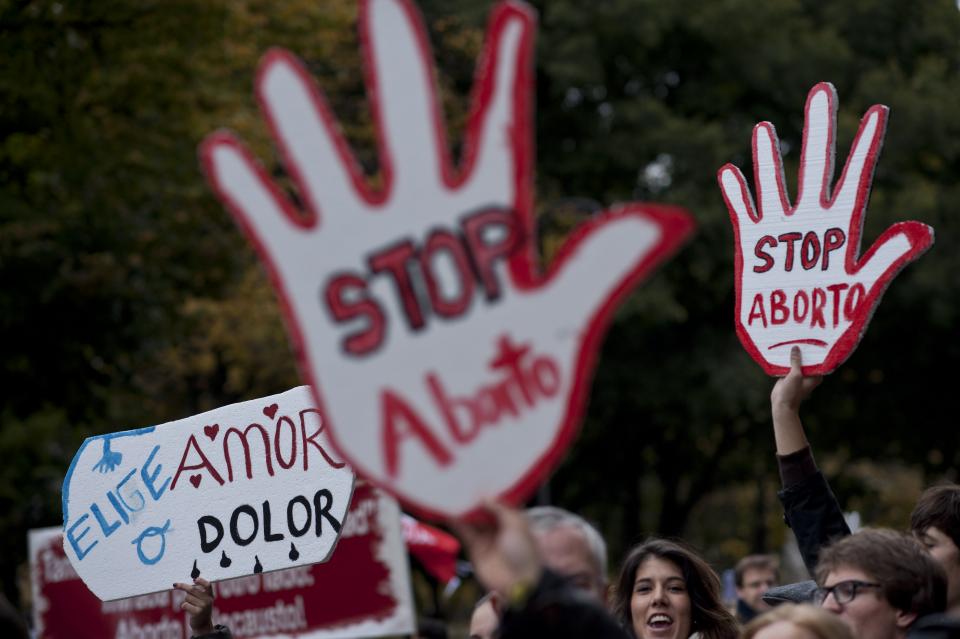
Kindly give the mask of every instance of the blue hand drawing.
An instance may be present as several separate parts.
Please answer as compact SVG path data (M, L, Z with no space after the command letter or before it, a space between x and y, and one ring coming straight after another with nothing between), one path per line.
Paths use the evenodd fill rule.
M111 437L105 437L103 440L103 451L101 459L94 466L92 470L103 473L112 472L119 466L122 461L122 454L118 452L113 452L110 447Z
M64 479L61 494L61 503L63 515L64 528L66 532L70 519L69 513L70 501L70 494L74 472L78 469L78 464L88 447L96 446L100 441L123 437L140 437L148 435L156 430L156 425L143 428L103 435L92 436L84 440L71 462ZM94 465L93 472L97 470L101 463ZM109 448L109 444L105 442L105 453Z

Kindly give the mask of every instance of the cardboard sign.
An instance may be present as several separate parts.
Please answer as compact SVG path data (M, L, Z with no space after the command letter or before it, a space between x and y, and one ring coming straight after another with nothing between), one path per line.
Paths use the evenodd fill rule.
M109 600L168 589L175 582L188 582L199 574L211 581L324 561L334 549L353 490L353 471L331 453L320 415L306 386L277 395L235 404L162 425L88 438L76 453L63 483L64 549L80 577L99 598Z
M206 139L200 152L211 185L257 247L284 305L289 330L336 447L357 471L400 497L412 509L428 517L460 516L476 507L485 496L518 502L554 466L573 437L581 415L602 333L620 299L677 247L693 226L687 213L667 206L628 204L598 216L575 233L546 274L538 271L534 248L531 98L534 15L524 4L502 3L494 9L475 81L473 106L464 139L464 156L458 169L452 164L437 101L425 28L409 0L361 0L359 25L380 153L383 188L374 190L359 169L321 92L315 87L302 63L285 51L273 50L264 57L256 78L256 93L306 210L299 211L238 139L224 131Z
M278 639L293 636L303 639L328 639L406 635L413 633L415 623L406 553L401 535L399 507L395 501L368 484L358 483L334 555L325 563L248 576L215 584L214 622L228 625L236 638ZM140 639L147 637L186 639L191 636L187 614L179 609L185 594L170 590L102 604L82 582L65 556L62 529L53 528L30 531L28 536L34 608L34 625L37 639Z
M872 180L886 128L888 108L876 104L865 113L843 171L833 188L837 101L836 91L830 83L820 83L810 91L806 104L797 197L792 203L787 193L779 144L773 124L761 121L753 130L754 184L758 196L755 204L740 170L729 163L720 169L718 178L733 225L735 236L736 331L747 352L772 376L788 373L791 347L800 346L805 375L829 373L846 360L859 342L881 297L895 275L933 245L933 228L918 222L900 222L888 228L864 254L860 255L861 233Z

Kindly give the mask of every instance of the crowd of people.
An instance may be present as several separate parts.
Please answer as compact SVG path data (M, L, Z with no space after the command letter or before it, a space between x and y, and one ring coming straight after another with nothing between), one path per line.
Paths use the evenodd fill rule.
M812 581L781 585L776 557L751 554L735 566L736 606L731 610L722 599L720 578L694 548L678 540L652 538L633 547L622 561L615 582L608 583L606 544L601 533L580 516L557 507L536 507L523 512L492 501L484 505L487 517L451 523L463 542L477 577L487 591L474 608L469 631L471 639L534 637L595 637L604 639L943 639L960 636L960 485L930 487L918 500L906 532L867 528L851 534L838 502L816 463L800 419L800 406L821 380L802 375L799 349L793 349L790 372L773 386L771 405L785 521L792 528ZM187 594L182 607L189 613L195 637L205 639L230 638L229 629L214 625L210 615L214 595L210 584L199 578L194 584L175 584Z
M532 509L528 515L493 504L488 505L493 522L457 526L479 577L491 593L475 611L470 633L472 638L532 636L607 636L639 639L828 638L898 639L960 636L960 485L932 487L922 494L909 521L909 533L867 528L852 535L838 502L815 461L800 419L800 406L821 380L802 375L799 349L793 349L791 372L777 382L770 396L786 523L794 530L805 563L815 580L780 586L776 558L757 554L742 559L734 570L738 602L732 612L723 604L719 577L695 550L676 540L650 539L628 551L608 599L605 595L606 555L601 535L581 518L557 509Z

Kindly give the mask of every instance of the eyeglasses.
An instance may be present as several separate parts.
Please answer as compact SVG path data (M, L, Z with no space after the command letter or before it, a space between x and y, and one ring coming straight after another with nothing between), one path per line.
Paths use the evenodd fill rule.
M860 589L869 588L883 588L882 584L866 582L858 580L847 580L836 583L833 586L817 588L814 592L813 602L817 605L822 605L828 596L832 593L837 604L841 605L853 601L856 597Z

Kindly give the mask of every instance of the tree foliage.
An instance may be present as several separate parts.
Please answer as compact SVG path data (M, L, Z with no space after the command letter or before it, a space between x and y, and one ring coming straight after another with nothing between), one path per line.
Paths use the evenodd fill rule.
M864 247L894 220L919 219L938 231L935 248L894 281L857 353L821 387L806 412L812 438L828 470L893 459L932 478L953 477L960 455L951 406L951 368L960 361L960 348L952 338L958 318L960 224L955 220L960 168L960 15L952 1L689 0L678 4L651 0L541 0L537 55L537 188L544 253L551 254L572 217L620 200L651 200L683 205L698 219L698 233L678 256L633 295L615 319L600 358L583 432L549 486L552 500L597 518L617 551L646 533L682 534L710 548L715 560L770 543L783 534L771 488L777 485L766 401L771 382L747 356L733 334L732 232L716 184L715 171L728 160L748 169L750 130L761 119L775 122L784 145L788 183L794 188L806 90L822 79L836 84L840 98L838 161L843 161L861 114L873 103L889 104L892 114L866 221ZM323 87L365 169L376 179L375 144L363 85L353 3L335 0L152 0L0 0L0 293L2 337L0 450L8 461L0 470L0 570L6 579L24 556L25 529L59 521L59 480L84 435L166 421L225 403L281 390L299 382L272 292L244 239L204 185L194 153L200 138L220 125L237 129L279 178L284 175L252 97L252 78L259 56L271 46L285 46L301 56ZM489 1L424 0L451 141L457 147ZM894 518L876 505L885 488L872 471L843 472L840 488L867 513Z

